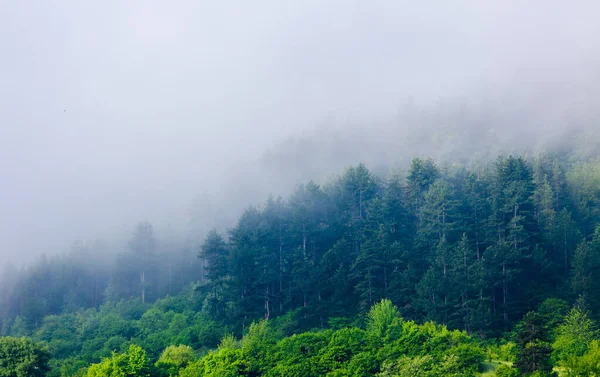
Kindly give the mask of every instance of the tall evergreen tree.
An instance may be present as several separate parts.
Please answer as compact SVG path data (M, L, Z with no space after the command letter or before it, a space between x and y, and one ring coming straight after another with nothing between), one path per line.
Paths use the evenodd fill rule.
M524 317L517 327L515 334L515 342L517 345L517 357L514 365L522 374L528 374L536 372L540 372L546 374L552 372L552 366L550 358L551 348L549 342L548 336L543 325L543 317L537 313L533 312L529 312Z

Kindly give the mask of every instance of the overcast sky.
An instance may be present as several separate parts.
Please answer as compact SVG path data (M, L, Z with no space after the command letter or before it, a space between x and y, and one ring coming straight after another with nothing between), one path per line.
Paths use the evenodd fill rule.
M146 219L166 223L185 212L198 192L220 190L229 177L242 174L266 149L333 119L367 126L370 120L393 114L408 100L425 106L445 98L474 101L483 93L517 89L556 84L583 87L573 101L583 101L590 89L597 89L600 50L599 3L595 1L492 1L470 0L448 1L353 0L251 1L31 1L0 1L0 257L11 260L66 248L74 240L132 227L136 221Z

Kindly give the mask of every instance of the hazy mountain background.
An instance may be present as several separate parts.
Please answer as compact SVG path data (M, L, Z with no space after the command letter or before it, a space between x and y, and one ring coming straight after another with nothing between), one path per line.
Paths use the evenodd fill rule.
M415 155L468 163L512 152L531 154L544 149L571 149L582 158L593 157L599 149L600 34L597 30L597 2L507 1L492 4L466 0L449 2L368 1L337 1L175 2L148 1L85 3L75 1L7 2L0 4L0 83L0 256L3 261L22 262L36 255L64 250L76 239L126 239L136 222L148 219L163 238L195 240L209 226L229 227L244 206L262 201L269 193L284 194L295 184L310 179L321 181L344 167L361 161L377 171L403 166Z

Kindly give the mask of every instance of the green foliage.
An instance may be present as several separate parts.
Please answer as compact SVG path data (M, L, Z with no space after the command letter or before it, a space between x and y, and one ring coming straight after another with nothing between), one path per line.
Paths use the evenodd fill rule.
M310 377L318 374L322 369L319 363L319 353L325 346L326 348L332 333L331 329L326 331L304 333L285 338L277 343L272 355L275 361L275 365L265 375L274 377L283 375L294 377Z
M233 349L237 348L238 343L235 338L233 334L226 334L222 339L218 347L218 349Z
M257 323L253 323L249 328L247 333L240 342L240 348L241 354L246 362L246 368L249 373L257 374L261 374L267 371L271 365L271 361L270 357L271 351L276 341L275 335L268 321L264 320Z
M39 344L35 343L28 339L24 338L4 337L0 337L0 376L7 377L44 377L50 368L48 364L50 355L47 349Z
M558 326L556 339L553 345L555 358L560 362L564 363L570 359L584 355L588 350L589 345L597 338L599 334L595 322L589 318L589 313L585 308L585 304L580 300L568 313L564 319L564 322Z
M132 344L126 352L121 354L114 353L111 357L103 359L100 363L91 365L87 372L86 377L149 377L151 371L149 361L145 351L140 347Z
M239 343L232 336L226 336L218 349L190 364L179 373L183 377L228 376L239 376L243 375L277 377L347 376L362 377L408 375L418 368L424 376L474 376L483 360L483 354L476 341L462 332L448 331L445 327L432 324L421 325L402 323L396 308L383 301L372 308L367 331L355 327L304 333L277 340L267 321L254 323ZM384 341L373 342L372 337L382 328L374 323L387 325L387 335ZM413 346L406 347L405 342L413 338ZM405 331L414 334L403 337ZM394 331L397 326L401 331Z
M588 351L581 356L573 355L567 358L567 360L563 363L567 370L565 374L569 377L591 377L600 375L600 344L598 340L593 340L588 345Z
M543 321L547 331L551 338L555 337L556 330L560 324L569 310L569 304L563 300L555 298L548 298L542 302L538 308L537 312L543 317Z
M74 374L84 366L98 362L103 358L109 358L115 352L125 353L132 342L143 347L153 361L157 360L166 347L175 344L181 344L204 350L216 347L225 329L221 324L217 323L208 315L189 310L197 305L199 299L198 294L189 289L186 294L159 300L152 305L143 304L139 298L128 302L109 303L102 305L98 311L93 309L46 317L39 328L32 334L33 340L46 342L53 357L52 368L52 375L60 375L62 369L69 374Z
M238 376L247 368L243 361L241 350L239 344L235 339L233 335L229 334L224 336L217 350L209 352L208 354L197 361L188 365L187 367L181 370L179 375L182 377L220 377L218 376L233 377Z
M404 356L394 362L384 364L381 373L377 374L378 377L455 377L472 376L474 375L461 369L456 356L443 356L441 360L437 360L427 354L426 356L412 357Z
M508 362L513 363L516 358L518 349L516 343L512 341L503 340L499 342L495 341L488 341L486 344L486 359L490 361L497 361Z
M379 377L424 377L437 376L434 370L435 366L434 359L430 356L427 356L412 358L405 356L394 362L383 364L382 372L377 375Z
M367 331L370 335L382 338L386 335L389 327L396 323L402 323L402 318L398 310L389 299L385 299L380 302L372 306L367 316L368 317L367 324Z
M498 377L518 377L520 372L516 369L504 364L502 364L496 369L495 376Z
M510 341L503 344L499 347L499 360L509 362L514 362L516 358L517 350L516 344Z
M171 345L165 349L156 363L156 367L161 370L166 372L170 376L177 376L179 370L186 367L190 364L196 361L196 355L191 347L184 345L179 345L177 346Z

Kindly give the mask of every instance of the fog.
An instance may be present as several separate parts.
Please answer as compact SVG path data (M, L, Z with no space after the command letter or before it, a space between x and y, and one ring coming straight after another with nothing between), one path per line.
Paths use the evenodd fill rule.
M268 193L281 194L306 178L321 181L345 166L362 161L375 168L402 164L415 155L466 161L496 153L534 151L585 137L591 155L597 150L600 101L600 36L597 19L600 7L595 1L516 1L486 2L465 0L448 2L378 1L147 1L87 1L1 2L0 7L0 254L3 261L22 262L36 255L66 250L73 240L129 235L136 221L149 220L161 235L186 236L208 226L226 226L244 206L261 201Z

